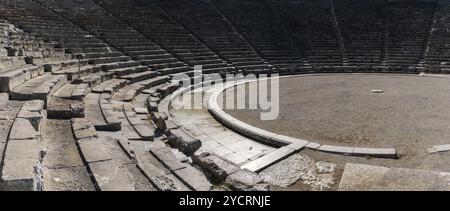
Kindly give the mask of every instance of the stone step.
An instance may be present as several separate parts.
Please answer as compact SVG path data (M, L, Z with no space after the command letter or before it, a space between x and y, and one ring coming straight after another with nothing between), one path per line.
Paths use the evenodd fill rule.
M114 57L123 56L123 53L121 52L103 52L101 53L86 53L82 54L82 58L85 59L91 59L105 57Z
M112 131L120 131L121 127L120 121L114 115L111 105L107 102L100 102L103 101L107 101L108 94L103 94L91 93L86 96L84 101L85 105L85 116L88 121L92 122L97 130Z
M145 66L135 66L133 67L128 67L120 68L116 69L108 70L108 72L112 72L113 73L119 77L130 74L142 72L150 70L149 69L149 68Z
M210 190L212 186L211 184L202 172L198 169L189 164L183 163L178 160L173 152L170 148L166 147L162 147L160 148L150 148L150 153L154 156L161 162L181 181L186 185L193 190L200 191L206 191Z
M29 101L25 101L21 108L19 113L17 114L17 118L20 118L28 120L36 130L39 130L41 122L44 116L44 102L40 100L33 100Z
M152 141L154 140L156 128L152 127L154 126L149 123L151 122L146 122L142 119L138 118L136 113L133 109L131 105L127 104L123 104L123 109L126 119L128 122L133 128L139 136L140 140L147 141Z
M138 167L155 186L158 190L163 191L187 191L192 190L182 182L168 169L155 157L149 152L150 148L162 148L166 147L164 143L158 140L153 142L134 141L128 140L129 141L121 140L118 142L128 155L136 159Z
M145 60L158 59L162 59L171 58L172 56L172 55L165 53L161 53L163 54L145 54L135 55L131 57L135 60L141 61L139 60Z
M159 69L158 71L163 75L168 75L173 74L186 72L191 71L191 67L187 66L182 66L180 67L174 67Z
M113 78L114 78L114 73L108 72L97 72L97 73L86 75L72 81L72 83L77 84L82 84L80 83L88 84L89 87L94 87L104 82Z
M83 157L90 169L93 177L100 191L115 191L156 190L153 186L141 171L136 167L136 163L128 155L123 149L119 143L119 140L124 140L124 137L114 136L114 138L107 136L101 136L97 134L92 123L85 119L72 119L72 126Z
M171 54L167 54L164 50L160 49L156 50L148 50L136 51L132 51L128 52L128 55L131 56L135 57L151 55L169 55Z
M89 88L88 84L67 84L59 89L50 99L49 103L47 107L47 117L50 119L60 119L83 118L84 116L84 109L83 100L86 94L90 92L90 88Z
M31 79L43 74L44 73L44 69L42 67L29 65L27 66L19 67L15 68L3 69L0 70L0 92L8 92L20 85Z
M42 128L42 144L46 152L42 162L43 168L43 190L48 191L94 191L95 187L93 181L92 181L78 149L77 143L74 137L70 120L46 120Z
M130 57L126 56L120 56L118 57L113 57L95 58L90 60L89 63L90 64L97 65L101 65L113 63L124 62L130 61Z
M88 61L86 60L67 60L63 61L60 61L47 63L43 64L44 68L46 72L57 72L62 70L67 69L75 68L80 66L80 67L84 66L88 64Z
M144 71L146 72L142 72L134 73L126 75L120 76L121 79L125 79L130 81L130 83L134 83L145 80L153 78L154 78L160 73L153 71Z
M134 67L141 66L139 62L135 61L126 61L122 62L117 62L105 64L101 65L101 69L104 71L108 71L110 70L126 68L130 67Z
M52 74L57 75L66 75L69 81L73 81L83 76L90 75L88 74L96 73L100 71L100 67L99 66L95 66L87 65L86 66L74 67L60 70L54 71L52 71Z
M121 89L122 88L127 84L128 84L128 81L124 79L113 79L102 82L101 84L100 84L92 88L92 92L95 93L105 93L112 94L117 90Z
M43 100L45 104L44 105L46 109L48 103L49 97L61 87L67 83L67 77L63 75L53 75L49 73L46 73L42 75L32 79L14 88L10 93L10 99L13 100L25 101L28 100Z
M123 47L123 50L128 52L139 51L156 50L160 50L160 48L156 46L125 46L127 47Z
M120 89L112 95L112 99L118 101L122 101L129 102L133 100L135 96L139 94L144 88L142 85L136 84L130 84Z
M169 81L170 79L170 77L168 76L159 76L157 77L135 83L144 87L144 89L146 89L163 84Z

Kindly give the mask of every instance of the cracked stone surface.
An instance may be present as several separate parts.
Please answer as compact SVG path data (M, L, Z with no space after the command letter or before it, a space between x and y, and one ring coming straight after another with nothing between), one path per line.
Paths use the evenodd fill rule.
M299 154L295 154L275 164L260 172L260 174L264 179L264 181L276 186L286 187L293 184L304 176L314 164L316 162L308 156L303 155Z

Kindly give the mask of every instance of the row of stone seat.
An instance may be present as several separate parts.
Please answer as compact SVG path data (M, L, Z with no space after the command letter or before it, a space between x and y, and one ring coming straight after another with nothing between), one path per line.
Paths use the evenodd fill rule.
M247 72L271 70L274 69L259 54L224 16L215 6L209 2L192 1L188 2L181 2L176 1L172 2L160 1L160 6L184 26L200 40L207 45L219 55L240 70ZM239 59L246 58L250 60L238 62L232 60L237 58ZM195 11L203 11L200 13Z
M7 55L1 55L0 78L2 83L1 90L1 102L3 110L2 131L0 147L1 161L1 168L0 190L43 190L44 178L43 174L48 174L47 167L58 165L58 155L54 154L55 145L45 140L42 129L47 113L44 109L47 107L53 94L64 99L72 97L80 99L86 87L81 86L63 90L59 93L55 93L67 83L68 74L56 74L60 71L66 71L76 65L85 65L75 61L66 61L70 56L49 42L34 34L27 33L6 22L2 22L1 27L5 45L8 49ZM52 115L62 114L50 109ZM46 160L47 149L50 156ZM67 106L75 109L71 104ZM2 1L1 8L5 6ZM59 105L64 104L59 101Z
M101 4L112 11L116 15L129 24L160 45L164 47L167 51L176 56L186 63L192 66L197 65L202 65L203 69L206 72L212 71L217 72L232 72L233 68L205 45L198 40L179 23L157 5L152 2L150 2L143 7L142 6L138 7L121 2L120 6L110 1L103 1Z
M436 70L433 72L443 71L441 72L446 72L448 57L448 45L450 44L450 40L448 37L448 30L450 26L448 10L450 8L450 4L445 1L437 1L438 5L436 7L435 18L434 16L433 24L431 27L429 38L428 48L426 52L423 65L425 69Z
M104 120L116 127L118 125L113 113L112 105L107 102L110 95L127 83L139 83L138 86L149 87L158 80L146 80L155 76L156 72L149 72L144 68L139 69L129 64L128 60L117 54L118 59L106 58L91 54L92 59L86 59L48 63L40 66L36 74L29 73L31 79L22 83L17 83L18 87L13 87L11 98L23 100L30 98L43 98L48 106L48 117L64 119L73 118L80 118L91 113L84 111L84 107L81 103L85 95L90 96L89 92L91 88L100 98L97 104ZM69 187L65 184L71 175L81 180L86 177L83 170L84 166L68 167L55 169L53 165L58 152L68 151L62 145L46 143L50 148L49 156L44 158L49 165L44 167L42 178L29 178L26 189L30 189L30 183L36 183L42 185L46 184L46 190L61 190ZM119 165L115 161L106 163L98 162L86 164L89 170L94 172L93 177L99 179L93 183L99 190L132 190L124 187L136 184L132 181L118 181L122 186L104 184L102 179L108 176L116 178L115 171L109 171L116 166L122 169L133 169L131 164L122 166L119 159ZM132 127L139 128L146 140L151 137L144 134L151 133L151 129L141 127L142 125L133 118L133 111L124 108L128 122L133 123ZM72 183L70 187L78 190L92 190L93 186L87 181L78 181L80 186L76 187ZM26 172L29 176L35 173L33 169L27 168L17 168L22 172ZM30 156L34 155L25 152L16 154L23 156ZM64 159L59 162L62 166L69 165ZM56 137L56 132L50 132L50 136ZM35 145L29 149L33 150L40 145ZM180 187L185 187L182 182L178 182ZM134 175L138 175L138 171L135 167ZM165 189L173 187L173 185L168 184ZM74 84L66 84L67 79ZM59 125L65 125L62 119ZM137 74L145 72L146 76ZM186 190L193 188L180 188ZM111 79L115 76L119 79ZM63 158L69 155L61 155ZM79 163L79 161L69 161ZM28 164L32 161L23 163ZM169 178L177 181L178 179ZM172 72L164 72L167 74ZM2 184L10 184L5 182Z
M389 34L386 41L387 45L387 54L388 65L394 66L399 65L415 65L422 56L422 53L425 49L425 41L429 33L429 28L433 18L433 14L436 6L434 2L392 2L388 4L387 13L388 22L387 27Z
M382 40L385 16L384 6L383 2L369 1L336 0L335 0L334 5L335 5L336 15L345 48L345 56L349 64L368 63L374 65L380 64L382 56Z
M141 65L148 66L153 70L157 71L176 72L181 72L189 70L191 68L178 60L140 33L118 19L108 14L109 13L93 1L72 1L68 0L64 1L52 1L41 1L42 3L55 10L59 11L60 14L87 30L92 34L103 39L110 44L123 51L133 59L139 61ZM125 61L128 58L122 57Z
M35 1L19 0L19 6L10 2L1 3L0 6L5 12L1 16L31 33L36 34L51 42L57 47L65 48L67 53L73 53L73 58L87 63L94 66L106 66L110 69L117 69L127 65L127 67L136 66L140 66L139 63L131 61L131 58L124 55L93 35L63 18L53 10L43 3L47 2L36 3Z
M341 64L343 63L343 56L341 51L337 33L333 24L333 15L331 14L332 6L329 0L318 0L320 1L309 2L306 4L299 4L294 1L284 1L277 3L272 2L276 12L280 17L286 26L290 28L291 35L299 47L309 64L315 68L319 68L322 66L327 66Z
M272 4L266 4L266 2L254 4L256 2L246 1L234 1L230 2L222 1L217 1L216 5L223 13L245 37L266 60L283 72L288 71L296 71L301 68L307 68L308 65L304 57L291 36L288 28L282 23L284 22L274 9Z

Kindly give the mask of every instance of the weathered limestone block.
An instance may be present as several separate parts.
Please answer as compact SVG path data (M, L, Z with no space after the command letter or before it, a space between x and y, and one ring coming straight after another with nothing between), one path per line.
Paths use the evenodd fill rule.
M4 190L27 190L29 191L34 190L35 184L35 167L41 165L42 158L43 154L39 145L37 139L29 139L25 140L9 140L7 147L5 156L4 161L4 165L2 171L2 180L1 182Z
M164 191L189 191L190 189L180 181L173 176L172 174L167 174L169 175L162 175L151 178L152 182L157 186L159 190Z
M178 161L173 153L169 147L166 147L162 148L151 148L150 151L155 157L163 163L164 163L165 166L172 171L174 171L185 168L187 165Z
M112 160L108 160L110 161L106 161L90 163L89 165L99 186L102 191L135 191L134 182L132 176L128 172L123 170L123 166L120 165Z
M212 188L212 184L211 184L203 173L198 169L192 166L186 166L186 168L180 169L175 171L175 174L184 182L195 191L208 191Z
M97 138L97 133L92 123L85 119L72 119L72 125L74 133L75 136L77 140L88 138Z
M240 168L232 163L216 155L208 153L203 153L195 157L194 155L192 158L193 162L211 175L213 180L218 183L223 182L226 178L227 177L232 174L239 170Z
M112 160L113 158L110 151L102 141L98 138L83 138L85 139L78 140L83 156L88 163Z
M23 68L12 70L5 71L0 73L0 91L5 92L7 92L11 90L21 84L31 79L31 69L34 68L38 68L36 67L29 67L27 68Z
M34 139L38 138L39 134L33 126L28 120L20 118L16 118L12 127L11 130L9 138L11 140L27 140Z
M230 186L233 190L242 191L256 191L254 190L260 191L269 190L268 185L263 183L263 178L261 177L257 174L253 172L247 170L241 169L232 174L227 177L225 183Z
M29 101L25 102L17 117L20 118L28 120L33 126L36 130L39 130L39 126L41 121L43 117L43 114L44 102L40 100L31 100L33 101Z
M79 118L83 118L84 116L84 106L82 101L77 100L73 100L55 97L54 97L52 98L51 98L49 103L47 107L47 117L50 119L62 119Z
M201 146L202 145L200 140L194 138L189 134L183 130L181 129L173 129L169 132L171 132L171 134L168 139L171 146L171 147L179 149L180 151L189 156L194 154Z

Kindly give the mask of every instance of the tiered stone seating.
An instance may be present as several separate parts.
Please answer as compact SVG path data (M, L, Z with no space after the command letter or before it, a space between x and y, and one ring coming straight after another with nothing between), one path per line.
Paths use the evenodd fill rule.
M447 71L447 15L448 3L440 2L434 16L434 3L402 1L373 2L346 0L295 1L291 0L271 1L183 1L179 0L143 2L136 4L129 1L59 0L17 0L0 2L0 18L8 21L0 21L0 154L0 190L209 190L213 187L205 174L195 165L203 162L192 163L189 157L201 146L201 141L171 119L169 111L172 94L180 88L180 84L169 80L178 74L187 73L193 80L196 76L192 70L195 65L202 65L205 73L298 73L316 71L350 71L383 66L384 70L394 70L415 67L423 57L427 68L437 67L441 71ZM233 179L259 176L255 173L299 149L284 147L245 166L254 172L245 171L234 165ZM260 177L254 185L263 183Z
M44 68L40 64L46 61L52 61L66 58L65 56L59 53L60 51L52 47L41 39L27 34L21 30L6 22L2 21L0 25L1 42L0 43L1 50L0 59L0 80L1 82L0 91L7 92L21 84L35 77L42 75L44 72Z
M152 122L148 108L148 102L154 98L161 99L173 92L177 87L168 82L169 77L162 76L152 79L126 84L118 88L111 90L110 94L103 93L99 94L95 93L88 94L86 98L86 120L73 120L74 131L87 129L86 124L91 124L89 131L120 131L120 135L114 132L114 136L130 158L135 159L139 168L158 190L209 190L211 185L201 171L186 162L188 158L179 159L181 153L165 145L161 140L167 136L160 132L156 122ZM118 162L113 158L105 161L97 162L100 158L110 158L112 153L108 151L109 146L115 140L105 140L101 137L92 140L84 140L79 136L83 155L93 159L87 158L89 165L92 170L97 183L101 184L101 177L109 178L113 176L107 170L111 168L120 169L120 160L126 158L120 158ZM127 186L131 181L114 180L99 187L103 190L112 190L118 187L128 190ZM92 147L103 149L95 156ZM79 134L87 134L81 130ZM149 90L154 90L152 95Z
M392 68L398 67L403 69L407 68L408 69L415 68L418 63L422 53L426 49L425 42L429 31L430 23L432 19L435 6L434 2L417 1L395 1L387 3L387 26L388 33L386 42L387 48L387 57L386 57L388 65Z
M332 71L336 71L336 69L343 65L343 56L341 53L338 37L333 21L333 17L331 13L332 5L329 0L319 0L315 1L310 1L306 2L302 1L278 1L273 3L279 16L287 26L291 28L293 38L303 52L307 60L315 70L326 69Z
M231 72L235 69L205 45L195 38L194 36L175 20L162 10L153 2L149 2L144 5L137 6L128 1L101 1L101 4L105 7L109 9L121 19L125 21L133 27L137 29L141 32L166 49L166 50L191 66L198 65L202 65L204 73L224 73ZM167 54L152 57L160 59L171 57Z
M169 74L191 70L189 66L175 58L143 35L115 17L110 14L97 4L91 0L79 1L68 0L60 1L48 0L43 0L42 3L58 11L62 15L70 20L86 29L92 34L103 39L108 43L123 51L129 56L135 60L139 61L143 65L150 67L154 71L158 71L164 74ZM155 76L153 72L143 66L139 66L139 62L130 64L129 57L119 57L122 59L118 61L116 56L113 61L117 61L118 67L120 71L134 72L127 77L133 80L144 80ZM108 57L101 59L97 59L95 63L112 63Z
M46 73L42 75L34 78L25 82L25 83L21 84L13 89L10 93L10 100L30 100L37 99L45 101L45 108L48 103L49 97L58 89L64 85L67 81L66 76L62 75L53 75L50 73Z
M283 72L294 72L309 68L307 61L305 61L304 56L293 40L289 32L289 28L284 25L283 22L276 12L273 12L272 5L265 1L215 1L217 6L224 14L237 28L242 34L260 53L260 54L272 64Z
M375 68L381 64L382 48L383 22L383 2L375 1L364 1L342 0L335 0L336 17L340 28L345 48L345 55L349 66L358 67L367 70Z
M60 69L50 70L54 72L73 73L68 75L70 81L78 77L99 70L89 66L81 68L79 67L87 64L109 70L123 68L125 65L128 69L139 65L139 62L131 61L131 58L116 50L101 40L63 18L52 10L48 9L50 5L45 5L51 1L42 1L38 5L37 1L19 0L15 2L5 2L0 3L0 7L3 11L0 17L12 22L28 32L39 35L57 47L65 48L67 53L73 53L74 64L78 62L80 65L76 65L72 68L63 71Z
M449 61L450 55L449 47L450 45L449 31L450 23L450 15L448 12L450 8L450 3L446 1L438 1L437 9L430 36L428 48L425 57L425 65L428 71L437 72L441 71L447 73L449 69L450 65Z
M161 7L177 20L190 30L193 34L207 45L219 55L244 72L264 72L273 69L244 38L227 20L214 5L209 2L191 1L188 2L175 0L170 2L161 1Z

